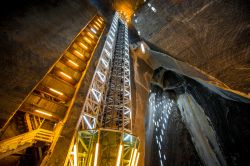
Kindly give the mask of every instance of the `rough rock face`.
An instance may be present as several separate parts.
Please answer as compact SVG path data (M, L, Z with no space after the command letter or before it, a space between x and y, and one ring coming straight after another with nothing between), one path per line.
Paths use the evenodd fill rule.
M133 108L132 113L133 111L133 134L139 137L140 141L140 157L138 163L139 166L144 166L145 164L145 126L144 128L145 120L145 113L147 109L147 100L150 88L150 80L152 76L153 72L153 70L141 59L133 52L129 55L131 55L131 62L132 60L131 67L132 71L131 69L132 100L134 101L132 104Z
M182 118L191 134L195 147L202 160L204 161L205 165L212 166L221 166L219 165L225 166L227 165L221 150L218 142L216 138L217 137L210 120L205 114L204 110L197 103L192 96L187 93L178 96L178 101L177 99L178 106L181 112Z
M78 33L96 13L96 10L85 0L68 0L56 1L52 0L40 1L20 1L10 0L8 4L1 6L0 27L0 50L1 54L0 67L0 118L0 125L2 125L36 84L44 75L50 67L63 52Z
M174 101L177 96L171 91L163 91L160 87L153 85L151 91L149 98L149 104L146 116L146 122L145 120L146 128L146 148L145 155L146 153L145 164L147 166L160 166L164 165L173 166L198 166L202 164L202 162L199 157L196 151L190 135L185 124L182 120L181 114L179 110L178 110Z
M188 158L181 160L180 157L169 161L167 157L167 162L170 165L176 165L176 163L186 163L180 165L189 165L188 161L190 161L190 155L194 158L200 158L200 162L196 159L196 163L190 164L193 165L201 163L208 165L230 165L235 166L240 165L244 165L248 160L250 145L250 137L249 133L250 115L249 113L250 103L243 103L224 98L196 81L182 75L162 69L157 69L154 74L154 84L158 86L165 82L169 82L163 86L165 87L157 88L159 93L163 93L174 94L180 113L177 111L172 111L169 117L167 132L167 147L172 150L166 150L166 156L171 156L172 154L181 155L181 152L185 152L188 147L189 149L189 155L184 155ZM183 146L178 146L177 139ZM159 100L160 96L158 95L155 100ZM196 148L197 155L192 149ZM177 149L171 149L173 145ZM148 131L149 127L145 129ZM148 139L149 142L153 140Z
M250 42L249 38L250 6L247 0L237 1L239 0L195 0L191 1L171 0L152 0L148 2L137 11L133 23L137 30L140 31L141 37L148 41L156 47L155 49L161 50L175 58L195 66L221 81L233 89L246 93L246 94L250 92L250 83L249 76L250 72L249 68L250 64ZM151 10L151 7L154 7L156 11ZM149 7L149 2L152 6Z

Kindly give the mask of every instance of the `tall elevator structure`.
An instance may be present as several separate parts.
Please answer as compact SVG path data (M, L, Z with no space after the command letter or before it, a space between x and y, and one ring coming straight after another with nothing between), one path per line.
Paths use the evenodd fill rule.
M122 166L136 166L140 155L139 150L139 138L133 135L132 120L132 108L129 47L128 32L128 27L123 15L116 12L107 35L103 36L105 29L105 22L101 16L97 15L93 17L74 39L67 49L63 52L59 59L53 64L49 70L26 97L21 104L5 124L0 131L1 140L0 143L0 158L3 162L8 161L22 165L53 165L53 157L57 155L61 157L59 162L64 165L75 166L103 166L107 165ZM86 96L82 109L72 109L77 97L80 87L84 86L83 81L87 72L94 54L101 38L106 37L105 42L103 47ZM77 111L78 115L70 133L71 138L68 139L68 145L64 155L55 150L62 135L62 133L73 111ZM28 157L33 156L32 162Z
M72 149L69 153L67 161L68 165L88 165L101 166L110 165L118 166L122 165L133 166L138 164L139 154L139 138L133 135L132 134L132 104L131 97L130 66L129 47L127 23L122 18L120 14L116 13L114 17L95 71L82 112L82 116L79 122L79 130L74 141L72 141Z

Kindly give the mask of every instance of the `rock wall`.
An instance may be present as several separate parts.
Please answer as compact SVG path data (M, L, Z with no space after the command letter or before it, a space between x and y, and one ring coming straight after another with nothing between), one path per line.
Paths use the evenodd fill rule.
M174 94L180 113L176 112L175 114L179 114L179 119L178 116L170 116L168 133L170 139L172 135L176 135L175 139L168 140L168 148L173 146L177 148L167 152L167 156L174 154L179 155L188 147L192 148L195 147L197 153L203 164L208 165L227 165L232 166L243 165L248 162L249 151L250 147L250 137L249 132L250 116L249 112L250 106L250 102L246 103L234 101L223 97L196 81L185 76L161 68L155 71L153 78L154 82L154 86L158 87L158 93L170 93ZM171 165L175 165L176 162L181 162L179 157L173 161L170 160ZM183 146L176 145L176 140L186 142ZM183 162L186 161L186 164L180 164L183 165L188 165L190 159L186 158ZM163 89L158 86L165 82ZM188 130L188 134L185 135L185 130ZM192 141L188 142L191 136ZM194 155L195 159L198 156Z
M247 0L238 1L238 0L196 0L191 1L183 0L152 0L146 2L136 13L136 17L133 18L133 24L140 33L141 37L153 45L155 50L160 50L163 52L167 53L178 60L186 62L202 70L208 74L216 78L227 85L231 88L248 94L250 91L250 80L249 78L250 72L249 68L250 64L250 42L249 38L250 6ZM151 9L153 6L156 10L155 12Z
M45 74L53 63L57 60L73 39L87 23L97 12L94 7L89 4L87 0L63 0L59 1L55 0L35 1L28 0L24 1L9 0L5 5L1 5L0 28L0 51L1 55L0 66L0 125L2 126L6 120L15 110L26 96L36 84Z

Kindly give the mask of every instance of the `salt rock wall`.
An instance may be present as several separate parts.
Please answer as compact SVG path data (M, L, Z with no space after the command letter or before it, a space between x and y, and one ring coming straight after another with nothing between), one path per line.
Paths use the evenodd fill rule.
M249 78L250 72L249 68L250 64L250 42L249 38L250 32L249 26L250 18L250 6L248 0L195 0L191 1L185 0L152 0L147 2L135 13L136 15L133 19L133 24L138 31L140 31L140 36L154 46L156 51L164 52L181 61L186 62L200 69L221 81L231 88L248 94L250 91L250 80ZM156 10L155 12L151 9L153 6Z
M28 0L24 1L9 0L5 5L1 5L0 28L0 78L0 126L7 120L25 97L42 77L43 77L50 67L60 56L74 38L87 23L97 12L94 7L89 4L87 0L63 0L59 1L55 0L35 1Z

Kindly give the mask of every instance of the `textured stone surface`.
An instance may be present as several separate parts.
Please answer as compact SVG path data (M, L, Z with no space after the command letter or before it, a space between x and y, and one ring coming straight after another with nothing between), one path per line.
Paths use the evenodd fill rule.
M133 109L133 134L140 138L140 151L139 149L140 154L140 158L138 162L138 166L144 166L145 164L145 126L144 128L145 122L145 115L147 108L148 97L150 85L150 81L153 73L153 71L143 60L139 58L135 52L131 52L131 57L133 66L133 70L131 70L132 94L132 101L135 101L132 103Z
M164 89L167 89L168 86L172 88L164 92L171 92L175 94L177 98L184 94L191 95L197 103L201 109L197 109L207 116L207 119L211 128L207 127L200 130L200 133L195 133L200 137L215 132L216 136L216 140L206 137L205 141L217 141L219 145L223 155L228 165L236 166L239 165L243 165L248 162L249 151L250 147L250 137L249 132L250 116L249 112L250 104L238 102L226 99L222 97L196 81L184 76L177 74L173 72L162 69L159 69L154 73L155 83L158 77L159 83L160 85L164 79L168 83ZM182 151L186 152L185 148L190 147L190 152L192 152L192 142L188 142L189 136L185 134L184 129L188 127L190 136L194 137L194 132L190 130L192 126L198 128L202 128L201 126L197 125L197 121L201 121L201 125L206 123L202 122L202 117L199 115L195 115L193 120L189 122L185 121L185 127L183 127L183 130L178 130L178 126L174 128L172 133L169 135L171 138L171 134L175 134L176 138L169 142L168 143L170 147L177 142L185 141L182 139L187 139L185 145L175 149L170 154L174 153L180 155ZM179 122L179 127L183 126L182 120L175 117L179 116L170 117L170 122L174 123L169 125L176 126ZM214 142L209 142L210 150L216 151L216 147L214 146ZM192 111L188 111L185 115L191 115ZM174 165L174 163L177 158L170 162ZM187 166L190 159L186 158ZM181 111L186 111L191 108L186 108ZM193 144L198 145L196 140ZM196 106L192 106L194 111ZM169 155L170 150L166 155ZM163 72L165 74L159 74ZM176 77L172 76L176 74ZM182 119L186 119L183 116ZM177 161L181 163L183 161ZM177 131L182 131L182 133ZM197 154L200 156L202 154ZM194 138L191 140L195 140ZM210 161L206 161L206 163Z
M72 40L96 13L96 10L85 0L71 0L55 1L51 0L43 1L29 1L29 0L22 2L11 0L7 6L1 6L0 27L0 51L1 55L0 66L0 124L1 126L12 113L31 90L44 75L55 61L59 58L61 54L69 45Z
M188 132L187 127L182 121L181 114L174 103L170 108L170 102L165 102L167 101L176 99L176 94L172 90L168 90L164 91L157 86L153 85L151 87L150 100L146 115L146 138L145 140L146 144L146 148L145 155L146 153L145 162L145 166L159 166L163 165L174 166L197 166L202 164L201 160L200 160L193 143L191 139L190 133Z
M236 0L215 0L211 1L207 0L182 1L178 0L151 0L150 2L152 6L156 8L156 14L146 4L137 11L136 14L137 23L133 22L136 28L141 33L141 37L154 45L159 49L169 54L175 58L195 66L223 82L233 89L246 93L250 93L250 82L249 78L250 56L249 26L250 12L249 14L250 7L247 0L238 1Z

